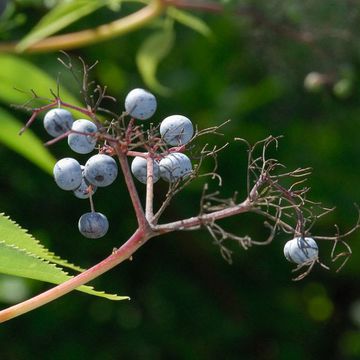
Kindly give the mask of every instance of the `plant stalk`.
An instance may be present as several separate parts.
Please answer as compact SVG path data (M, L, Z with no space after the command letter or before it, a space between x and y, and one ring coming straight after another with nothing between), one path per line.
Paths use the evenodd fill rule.
M60 49L63 50L68 50L82 47L108 40L118 36L120 36L143 27L157 17L162 14L166 6L163 0L153 0L146 6L136 12L107 24L102 25L92 29L88 29L76 32L60 35L52 36L41 40L25 49L23 52L32 53L38 53L55 51ZM9 43L0 43L0 52L8 52L13 53L20 52L17 46L19 42L13 42Z
M147 220L137 191L129 166L126 154L122 150L120 145L116 143L114 146L116 153L118 157L119 161L127 187L133 206L136 216L138 223L140 229L144 229L149 228L149 224Z
M89 269L65 282L32 298L3 310L0 313L0 323L11 319L35 309L52 301L70 292L80 286L96 278L114 267L125 260L130 258L133 253L149 239L154 235L150 232L139 229L128 239L128 241L115 251L108 257L99 263Z

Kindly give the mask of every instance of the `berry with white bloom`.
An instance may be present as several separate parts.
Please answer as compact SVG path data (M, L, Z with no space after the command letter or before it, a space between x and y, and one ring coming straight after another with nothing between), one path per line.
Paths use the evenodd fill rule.
M96 239L102 237L108 232L109 224L106 216L101 213L97 212L90 212L82 215L79 220L78 225L79 230L82 235L88 238Z
M85 167L82 165L81 164L82 174L82 181L80 185L77 189L73 191L75 196L80 199L86 199L90 197L90 192L92 196L96 191L97 187L93 185L88 182L84 175L84 171ZM91 189L90 187L91 185Z
M80 154L85 154L89 153L93 151L96 145L96 140L95 136L90 135L86 135L75 133L71 133L68 137L68 144L73 151ZM88 120L84 119L79 119L74 122L71 129L79 132L93 134L97 133L97 126L92 122Z
M57 184L61 189L70 191L77 189L81 185L82 179L82 170L80 165L78 161L72 158L63 158L56 163L53 170L54 179Z
M116 161L112 157L108 155L102 154L98 154L89 158L85 165L84 175L87 180L92 184L99 187L105 187L113 183L116 178L118 173L118 169Z
M161 178L168 182L175 182L179 180L183 179L190 175L192 171L192 166L191 161L186 155L182 153L174 152L164 157L159 163L160 167L160 174Z
M288 261L293 262L297 264L301 264L315 260L318 258L318 248L317 244L313 238L308 237L302 238L304 237L297 237L287 242L284 247L284 255Z
M43 122L44 127L48 134L53 137L57 137L65 133L70 130L74 121L72 115L69 111L59 108L55 108L57 109L52 109L46 113Z
M131 170L136 179L145 184L147 183L147 160L142 157L138 156L133 159L131 166ZM160 169L158 164L154 159L153 161L153 183L157 182L159 180L160 176Z
M193 125L191 121L187 117L180 115L171 115L163 120L160 125L160 133L162 137L166 143L172 146L178 146L187 144L191 139L193 137L194 131Z
M157 106L157 102L155 96L149 92L141 88L137 88L130 91L127 95L125 99L125 109L128 114L137 119L144 120L148 119L155 113Z

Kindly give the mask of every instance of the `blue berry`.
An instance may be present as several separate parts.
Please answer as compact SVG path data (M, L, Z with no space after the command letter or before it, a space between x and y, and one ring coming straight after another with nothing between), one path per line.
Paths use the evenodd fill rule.
M44 127L48 134L54 137L57 137L65 133L71 129L74 120L73 119L72 114L68 111L64 109L56 108L57 109L52 109L46 113L43 122Z
M89 158L85 165L84 175L87 180L92 184L99 187L105 187L113 183L116 178L118 173L118 169L116 161L111 157L107 155L103 154L98 154Z
M162 137L166 143L172 146L178 146L187 144L191 139L194 133L193 125L191 121L187 117L180 115L173 115L166 118L161 122L160 127L160 133Z
M82 165L81 164L82 174L82 181L80 185L77 189L73 191L75 196L80 199L86 199L90 197L89 187L91 184L91 195L93 195L96 191L97 187L93 185L88 182L84 175L84 171L85 167Z
M183 179L190 175L192 171L192 166L191 161L185 154L181 153L174 152L166 156L161 160L159 164L160 168L160 174L161 178L168 182L175 182L179 180Z
M318 255L318 248L317 244L313 238L307 237L303 238L301 237L297 237L287 242L284 247L284 255L288 261L293 262L297 264L301 264L312 261L317 259Z
M85 154L89 153L93 151L96 145L96 137L89 135L84 135L75 133L71 133L68 137L68 144L73 151L80 154ZM72 126L72 130L84 133L91 133L93 134L97 132L97 126L92 122L88 120L84 119L79 119L74 122Z
M77 189L81 185L82 179L82 172L81 167L77 160L70 158L63 158L56 163L53 170L54 177L55 181L60 188L64 190L68 190L68 191Z
M131 166L131 170L136 179L145 184L147 183L147 160L142 157L138 156L133 159ZM155 161L153 161L153 183L157 182L159 180L160 176L160 171L158 163Z
M157 102L155 96L149 92L145 90L140 88L136 88L129 92L125 99L125 109L128 114L137 119L144 120L148 119L155 113L157 106Z
M79 220L78 225L79 230L82 235L88 238L96 239L102 237L108 232L109 224L106 216L101 213L97 212L90 212L82 215Z

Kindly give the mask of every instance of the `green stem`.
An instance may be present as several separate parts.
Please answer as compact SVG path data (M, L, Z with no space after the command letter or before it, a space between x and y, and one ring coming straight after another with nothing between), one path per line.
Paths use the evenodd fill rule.
M59 50L68 50L93 44L125 34L138 29L146 25L161 14L167 6L163 0L152 0L149 4L138 11L127 16L107 24L105 24L93 29L88 29L77 32L48 37L28 47L24 52L34 53L47 52ZM17 46L18 42L0 44L0 52L18 52Z

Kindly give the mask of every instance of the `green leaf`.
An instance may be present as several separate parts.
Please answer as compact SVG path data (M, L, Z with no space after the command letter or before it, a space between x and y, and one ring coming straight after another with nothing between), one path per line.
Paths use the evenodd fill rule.
M25 60L17 56L6 54L0 54L0 100L7 104L21 104L31 99L32 94L23 92L26 90L29 91L33 86L36 93L40 96L52 97L50 89L56 90L57 86L56 81L36 66ZM28 129L20 138L17 134L24 124L20 123L14 116L4 110L0 109L0 123L1 127L0 138L0 142L17 152L50 174L52 174L52 170L55 160L48 150L43 146L41 141ZM62 100L77 106L81 105L78 100L71 95L68 91L61 86L60 91ZM79 115L79 113L73 111L74 115ZM16 90L19 89L24 91Z
M19 104L23 103L31 98L30 90L34 89L39 96L48 97L52 98L50 90L56 91L57 87L57 82L42 70L31 63L20 57L8 54L0 53L0 100L8 104ZM73 96L62 86L60 87L61 99L74 105L80 105L78 100Z
M77 270L81 269L54 255L42 246L31 236L19 226L3 214L0 214L0 273L43 281L55 284L60 284L72 278L64 271L55 265L58 264L73 268ZM96 291L90 286L79 286L76 290L113 300L118 300L129 299L127 297L109 294L102 292Z
M29 234L27 230L20 227L17 223L13 221L7 216L3 213L0 213L0 240L2 240L8 245L12 245L45 260L47 260L58 265L72 269L81 272L85 270L72 264L67 261L62 259L51 252L42 245L39 241Z
M31 31L28 35L23 38L17 46L17 51L23 51L35 43L61 30L82 18L94 12L100 8L107 5L109 1L103 0L74 0L60 3L47 13Z
M167 12L170 17L182 24L196 31L202 35L206 37L209 37L213 35L212 31L208 25L201 19L200 18L182 10L180 10L174 7L169 7Z
M12 245L8 245L3 241L0 240L0 273L43 281L55 284L60 284L68 280L72 277L55 265L37 257L34 255ZM94 290L93 287L84 285L77 288L76 290L93 295L106 298L112 300L122 300L129 299L128 297L109 294L99 291Z
M149 88L165 96L170 94L171 90L163 85L157 80L156 75L159 64L170 52L173 46L175 38L174 32L171 27L154 33L145 40L139 49L136 58L136 62L140 73L144 81Z
M56 160L49 151L32 131L28 129L22 136L19 136L19 130L22 128L23 124L6 111L0 108L0 142L32 162L48 173L52 175L53 168L56 162Z

